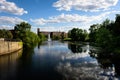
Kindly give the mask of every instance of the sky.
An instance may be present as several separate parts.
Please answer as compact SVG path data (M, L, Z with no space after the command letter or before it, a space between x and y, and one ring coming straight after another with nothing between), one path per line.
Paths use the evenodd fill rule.
M41 31L64 31L66 32L72 29L73 28L77 28L89 30L91 24L101 23L106 19L115 20L115 18L116 14L120 14L120 0L0 0L0 29L14 29L14 26L24 21L29 23L32 26L31 29L33 32L37 32L37 28L40 28Z

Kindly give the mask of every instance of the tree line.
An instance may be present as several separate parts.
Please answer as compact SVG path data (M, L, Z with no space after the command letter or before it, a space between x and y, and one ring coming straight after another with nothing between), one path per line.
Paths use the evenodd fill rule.
M73 28L73 29L68 31L68 37L71 38L72 41L87 41L88 39L88 32L85 30L84 30L77 28Z
M68 40L75 41L86 41L96 43L97 46L99 46L105 50L109 52L111 52L120 53L120 47L119 49L120 43L120 14L117 14L115 20L116 21L111 21L108 19L107 19L100 24L94 24L90 26L89 31L90 31L89 33L85 30L77 28L74 28L68 31L68 36L70 39ZM14 32L13 35L10 31L3 29L4 30L0 30L0 38L9 38L13 39L22 40L24 45L29 46L34 45L36 43L40 42L40 41L45 39L45 36L42 34L38 34L38 35L32 32L31 30L31 26L30 24L25 22L21 22L20 24L16 24L14 28Z
M110 53L120 53L120 14L117 14L115 20L116 21L111 21L108 19L107 19L100 24L94 24L90 26L89 31L90 31L89 33L85 30L84 30L77 28L73 28L71 31L70 29L68 33L69 39L70 37L72 41L88 41L96 44L96 46L98 46L102 48L106 51Z
M12 39L13 37L12 33L9 31L4 29L0 29L0 38L7 38Z
M107 19L103 22L100 24L95 24L91 25L89 31L90 29L90 32L89 37L91 42L93 42L97 43L97 45L101 47L108 52L112 53L110 52L116 53L120 53L120 14L117 14L115 20L116 21L111 21L108 19Z
M33 47L34 46L42 40L43 40L43 36L44 38L43 34L42 37L40 34L38 35L35 33L31 31L31 25L30 24L25 22L21 22L20 24L16 24L13 31L14 32L7 30L4 29L0 30L0 38L13 39L17 40L21 40L23 42L23 46L26 47Z

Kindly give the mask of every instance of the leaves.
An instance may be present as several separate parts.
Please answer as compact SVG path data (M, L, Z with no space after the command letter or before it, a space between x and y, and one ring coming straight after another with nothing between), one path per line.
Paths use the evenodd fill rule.
M78 29L79 28L74 28L68 32L69 39L70 37L72 40L73 41L85 41L86 38L88 34L86 30Z
M99 24L95 25L95 24L91 26L89 30L90 30L90 35L89 33L90 41L96 42L98 46L102 47L103 49L109 52L120 52L118 49L120 49L119 47L120 45L120 14L119 16L117 13L115 22L111 21L107 19L101 24Z
M15 36L13 36L17 39L21 39L23 41L23 45L29 47L35 46L40 40L40 39L37 34L34 33L30 31L31 27L32 26L28 23L23 22L21 23L16 25L15 28Z

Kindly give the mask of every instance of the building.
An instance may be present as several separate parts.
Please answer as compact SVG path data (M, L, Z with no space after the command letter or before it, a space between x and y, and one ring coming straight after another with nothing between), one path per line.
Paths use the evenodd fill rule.
M57 38L61 39L69 37L68 36L68 34L64 32L60 32L59 30L59 32L55 31L50 32L46 31L40 31L40 28L37 29L37 34L41 33L45 35L47 37L50 33L50 37L53 39L57 39Z

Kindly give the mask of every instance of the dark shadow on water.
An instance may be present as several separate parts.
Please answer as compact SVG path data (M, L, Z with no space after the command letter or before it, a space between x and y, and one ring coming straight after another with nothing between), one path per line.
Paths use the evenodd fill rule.
M59 74L54 70L53 66L51 66L47 67L47 66L42 67L38 64L40 63L36 64L33 62L33 57L35 53L34 52L34 48L24 48L23 51L22 55L19 60L17 70L17 75L15 80L37 80L35 79L40 80L63 80L60 78L62 78L60 74Z
M13 53L6 55L0 56L0 80L15 80L16 79L17 71L16 73L17 67L17 62L21 56L22 54L22 50L18 50L20 51L17 51Z
M82 50L81 45L72 43L68 43L68 48L74 53L80 53L84 50Z
M90 52L90 56L95 58L99 61L98 62L103 69L113 68L115 71L115 72L114 76L119 77L120 80L120 61L119 63L120 58L120 54L114 53L109 53L103 50L99 51L91 50Z

